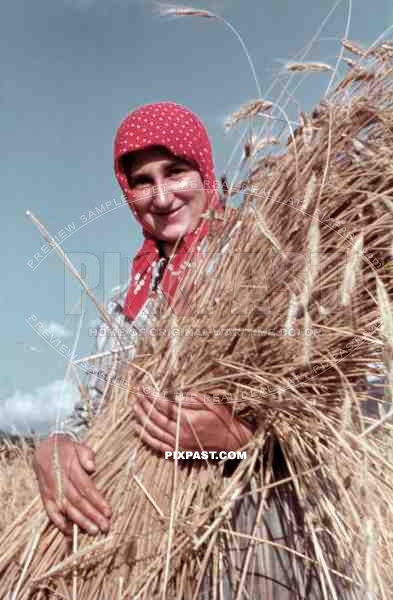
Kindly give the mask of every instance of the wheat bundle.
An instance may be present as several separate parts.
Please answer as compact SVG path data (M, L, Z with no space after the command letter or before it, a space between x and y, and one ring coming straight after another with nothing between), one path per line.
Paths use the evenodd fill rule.
M0 494L2 509L0 524L0 532L3 532L15 519L23 508L34 498L38 491L36 479L31 477L32 442L20 439L15 436L8 436L0 443Z
M364 373L378 363L383 365L385 400L390 402L393 377L392 255L393 251L393 133L392 46L385 44L371 49L367 66L354 65L345 80L290 135L285 154L260 158L257 151L265 145L258 136L248 145L249 175L238 185L245 195L235 216L204 215L214 222L208 255L190 264L182 292L189 309L178 315L163 307L153 331L141 341L136 360L124 366L108 393L106 409L96 420L86 442L97 450L96 484L115 510L110 533L94 539L76 530L71 544L49 524L38 498L24 510L2 537L0 598L44 598L187 598L223 598L230 587L234 598L259 598L253 576L256 557L262 548L278 548L291 561L300 581L310 572L319 598L390 598L393 590L392 501L391 428L382 407L372 419L365 410L370 399ZM140 385L145 383L181 403L183 395L195 391L207 393L212 401L230 403L235 414L254 416L258 428L247 449L247 459L239 463L230 477L223 476L228 465L211 461L167 461L139 442L133 415L133 396ZM261 534L260 523L271 502L282 509L286 537L280 542ZM240 504L252 498L255 514L249 527L237 527L233 517ZM305 587L287 598L310 597ZM294 508L289 517L286 512L290 503Z

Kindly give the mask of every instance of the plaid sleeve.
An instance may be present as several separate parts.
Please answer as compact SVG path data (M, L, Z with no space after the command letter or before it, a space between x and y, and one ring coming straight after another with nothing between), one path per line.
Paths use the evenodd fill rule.
M75 405L72 413L62 421L60 429L54 431L51 435L59 434L68 435L77 441L81 441L85 437L93 419L102 409L104 393L109 377L115 376L116 354L111 352L118 350L120 346L119 339L123 341L124 333L123 327L124 319L122 312L122 301L128 288L128 283L112 298L106 306L107 312L110 316L117 336L105 322L101 322L94 332L95 336L93 352L91 356L98 356L87 362L88 367L86 371L84 388L86 393L84 398L81 394Z

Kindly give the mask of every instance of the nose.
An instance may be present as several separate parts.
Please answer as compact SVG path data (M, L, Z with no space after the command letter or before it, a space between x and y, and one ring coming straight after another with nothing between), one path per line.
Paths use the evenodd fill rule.
M155 188L153 191L153 206L158 209L162 210L170 206L172 202L172 191L169 189L168 182L164 180L157 180L155 184Z

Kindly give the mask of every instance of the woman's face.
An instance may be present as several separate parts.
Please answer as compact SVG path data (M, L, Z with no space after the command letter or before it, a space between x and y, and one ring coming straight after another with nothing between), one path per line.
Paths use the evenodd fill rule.
M206 202L206 194L201 176L197 168L186 161L173 155L165 147L153 147L133 152L131 160L127 160L125 164L125 171L132 193L132 197L129 201L135 209L143 225L153 236L162 241L165 253L168 256L177 240L195 228L198 224Z

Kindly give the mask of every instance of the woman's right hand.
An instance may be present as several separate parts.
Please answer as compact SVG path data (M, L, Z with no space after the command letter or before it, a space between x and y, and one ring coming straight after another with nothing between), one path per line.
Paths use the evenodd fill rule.
M94 459L95 459L94 451L85 444L75 442L66 435L54 435L38 445L34 453L33 466L37 479L42 500L49 518L57 528L67 535L72 535L72 524L77 524L80 528L93 535L100 531L108 532L110 524L111 509L97 489L89 474L93 473L95 469Z

